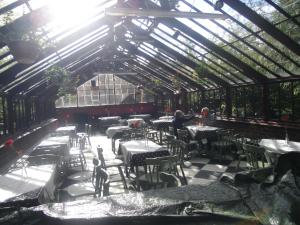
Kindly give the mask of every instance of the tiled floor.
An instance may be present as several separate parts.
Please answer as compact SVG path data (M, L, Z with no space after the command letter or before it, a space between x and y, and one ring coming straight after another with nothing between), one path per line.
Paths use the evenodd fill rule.
M236 166L238 161L227 160L219 161L203 157L197 157L190 160L192 165L187 168L183 168L189 184L193 184L208 185L215 181L219 178L224 174L232 176L237 172ZM103 148L104 152L104 156L106 160L115 158L115 156L111 149L111 140L104 135L97 135L91 137L92 148L89 154L88 164L89 164L88 168L91 169L93 168L92 164L92 157L97 156L96 149L99 144ZM111 183L110 190L110 194L124 193L125 191L123 187L123 184L118 174L118 169L109 169L108 171L112 176L114 182ZM242 161L240 164L240 168L239 171L246 169L246 162ZM130 180L127 179L127 184L130 185ZM115 144L118 146L118 143Z

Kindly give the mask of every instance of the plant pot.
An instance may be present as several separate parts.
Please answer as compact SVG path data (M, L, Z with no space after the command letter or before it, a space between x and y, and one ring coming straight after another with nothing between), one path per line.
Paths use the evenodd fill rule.
M29 41L12 41L7 44L9 48L11 53L16 61L23 64L30 64L34 63L38 59L40 52L39 46L35 42Z

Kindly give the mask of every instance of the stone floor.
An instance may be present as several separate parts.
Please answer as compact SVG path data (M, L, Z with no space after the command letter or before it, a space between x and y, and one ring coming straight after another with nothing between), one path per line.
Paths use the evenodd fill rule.
M197 184L204 185L208 185L217 180L224 174L232 177L236 172L247 169L247 165L245 161L240 162L240 169L238 170L236 169L237 161L228 159L220 161L221 160L214 160L207 158L204 156L200 156L190 159L191 166L183 168L188 181L188 185ZM99 144L103 148L105 160L116 158L111 149L111 140L105 135L98 135L90 137L92 146L90 150L92 151L85 152L88 163L88 171L93 169L92 159L97 156L96 149ZM110 194L124 193L125 191L117 169L109 169L108 171L113 178L110 187ZM127 179L127 185L130 185L131 180ZM115 145L118 146L118 143Z

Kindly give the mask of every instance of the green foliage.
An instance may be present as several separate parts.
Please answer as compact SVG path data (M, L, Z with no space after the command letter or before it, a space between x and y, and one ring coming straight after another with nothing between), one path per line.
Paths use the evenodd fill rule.
M61 67L57 66L53 66L51 67L45 71L45 75L48 79L48 82L59 87L57 96L63 96L68 94L72 94L77 91L77 84L79 80L79 78L71 75L68 71Z
M195 70L199 77L204 77L204 75L207 70L206 66L205 65L202 61L200 61L195 69Z

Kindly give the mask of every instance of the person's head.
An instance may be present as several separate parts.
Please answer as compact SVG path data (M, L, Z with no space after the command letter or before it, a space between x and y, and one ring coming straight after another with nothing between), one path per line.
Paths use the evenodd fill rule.
M180 110L176 110L174 114L175 118L180 118L184 116L184 113Z
M208 107L203 107L201 111L201 115L205 117L207 117L209 113L209 111Z

